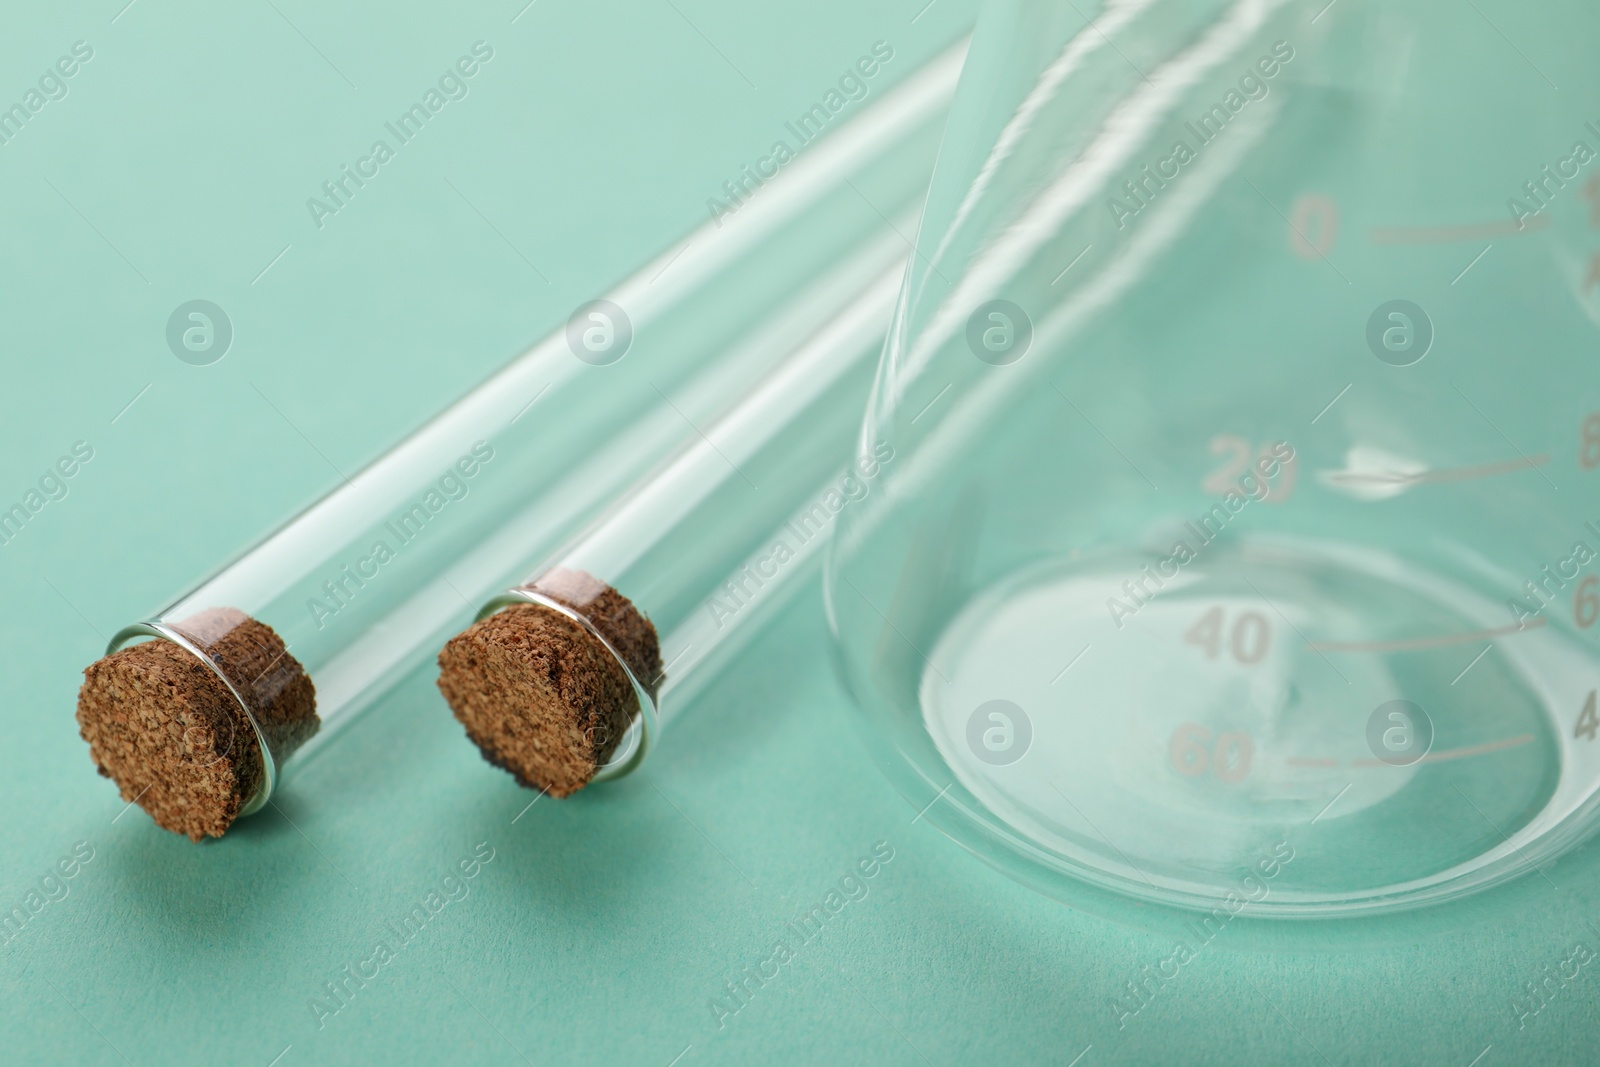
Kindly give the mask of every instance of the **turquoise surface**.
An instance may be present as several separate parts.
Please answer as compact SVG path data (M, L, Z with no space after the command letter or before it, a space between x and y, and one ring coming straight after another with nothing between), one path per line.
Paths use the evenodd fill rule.
M0 1063L519 1063L1172 1063L1592 1063L1595 1058L1600 849L1591 844L1509 887L1453 907L1359 924L1288 926L1237 920L1168 978L1160 973L1187 921L1177 913L1101 903L1081 911L1014 886L932 829L880 778L856 738L855 713L833 674L817 595L805 595L678 724L641 775L565 802L539 801L478 759L433 688L431 669L407 679L276 799L281 807L202 847L159 830L94 772L70 715L80 672L119 625L148 613L364 462L707 215L705 202L878 39L893 44L897 79L962 33L973 3L817 3L774 9L720 2L469 4L429 11L269 0L233 6L114 1L9 11L0 44L0 104L41 102L0 147L0 186L8 208L0 269L0 505L19 503L78 441L93 453L1 550L0 713L0 912L25 916L0 936ZM453 99L320 229L306 204L478 40L494 51ZM228 355L207 367L179 362L166 345L168 315L193 298L216 302L234 326ZM1484 3L1502 26L1515 24L1513 7Z

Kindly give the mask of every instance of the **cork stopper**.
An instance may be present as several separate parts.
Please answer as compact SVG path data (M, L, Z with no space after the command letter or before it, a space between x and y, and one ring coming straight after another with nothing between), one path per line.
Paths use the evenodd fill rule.
M255 730L229 688L208 665L175 642L157 639L119 649L87 667L75 715L99 773L116 781L124 801L139 803L161 827L198 841L205 836L221 836L261 787L266 773ZM281 763L317 731L314 684L275 632L268 626L235 609L210 609L170 627L209 656L247 703L277 763Z
M510 772L520 784L560 798L582 789L611 758L640 709L639 698L621 664L588 629L559 612L538 604L517 604L482 619L449 641L439 655L439 689L487 761ZM582 614L620 655L653 698L662 675L659 647L655 626L615 589L584 572L550 571L528 587Z

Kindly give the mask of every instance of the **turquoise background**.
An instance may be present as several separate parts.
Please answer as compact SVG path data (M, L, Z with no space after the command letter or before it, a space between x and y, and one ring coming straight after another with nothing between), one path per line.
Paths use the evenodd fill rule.
M879 38L898 51L889 75L900 79L971 25L971 0L766 7L700 0L462 4L427 12L261 0L234 5L111 2L9 10L0 44L0 104L16 100L79 39L95 55L0 153L6 221L0 246L0 501L9 506L79 439L95 456L1 553L0 708L0 913L22 904L79 841L94 855L0 952L0 1063L188 1063L907 1063L1440 1063L1593 1063L1600 979L1589 966L1520 1030L1510 999L1584 943L1600 950L1600 850L1591 845L1508 887L1452 907L1358 924L1292 927L1237 921L1122 1028L1107 1000L1170 952L1182 915L1100 902L1087 912L1019 888L938 835L871 767L832 669L817 595L805 595L680 722L641 775L565 802L539 802L479 759L433 689L431 667L409 678L276 798L281 807L202 847L158 830L94 773L71 716L79 674L120 624L149 613L357 467L707 216L704 201ZM415 141L319 231L304 202L478 39L496 55ZM881 841L895 852L867 888L720 1028L710 1003ZM495 858L335 1016L319 1021L310 1004L482 842ZM225 307L236 335L226 359L198 368L174 359L163 336L171 309L197 297ZM1506 25L1514 8L1485 4Z

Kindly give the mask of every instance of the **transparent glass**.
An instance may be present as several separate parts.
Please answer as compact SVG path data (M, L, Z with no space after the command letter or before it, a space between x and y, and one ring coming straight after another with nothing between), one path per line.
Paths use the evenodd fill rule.
M1560 853L1594 829L1600 760L1595 621L1600 614L1600 318L1600 136L1594 68L1566 43L1597 39L1600 8L1548 2L1519 9L1518 48L1473 10L1430 0L1387 3L1137 2L1074 6L1004 0L985 9L954 104L912 265L862 435L900 455L872 499L845 515L830 560L827 601L843 664L882 766L924 817L1005 872L1074 901L1100 895L1273 916L1340 916L1446 900L1510 878Z
M237 698L264 759L264 780L243 813L265 806L290 755L301 765L471 618L476 604L517 577L711 419L759 383L804 339L825 328L889 269L899 272L926 185L964 46L958 46L927 65L807 151L738 207L677 243L451 407L160 613L117 633L107 652L150 638L174 641L210 667ZM294 702L307 675L315 686L315 718L307 725ZM875 327L880 343L888 305Z
M611 653L632 684L639 709L611 757L591 781L601 782L627 774L644 762L662 728L821 566L822 550L840 513L869 495L875 480L893 457L889 449L852 465L853 436L906 266L902 259L859 288L859 296L801 344L768 378L615 502L606 512L533 570L531 578L487 602L478 618L515 604L535 603L574 619ZM661 670L649 678L607 639L605 622L590 617L590 608L608 587L624 595L659 634Z

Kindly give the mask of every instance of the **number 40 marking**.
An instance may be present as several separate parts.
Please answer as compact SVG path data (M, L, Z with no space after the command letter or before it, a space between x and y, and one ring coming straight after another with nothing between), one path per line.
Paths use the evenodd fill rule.
M1250 665L1260 662L1266 655L1271 643L1271 628L1266 618L1258 612L1247 611L1237 617L1231 629L1229 644L1234 658L1241 664ZM1185 633L1184 642L1200 646L1211 660L1218 658L1221 648L1224 611L1221 606L1211 608Z
M1582 737L1592 741L1596 739L1597 732L1600 728L1600 715L1597 715L1597 691L1591 689L1576 724L1574 732L1574 738Z

